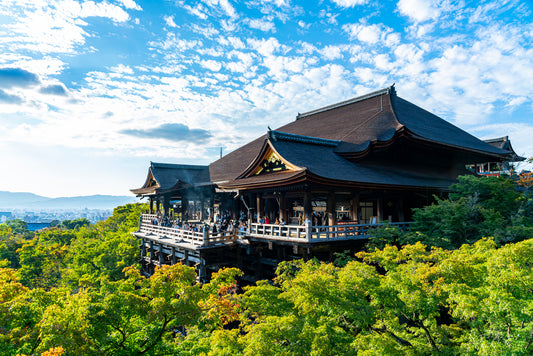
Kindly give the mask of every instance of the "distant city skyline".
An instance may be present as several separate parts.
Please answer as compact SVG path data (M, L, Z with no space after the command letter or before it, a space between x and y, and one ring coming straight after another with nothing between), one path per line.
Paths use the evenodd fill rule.
M531 3L517 0L463 2L438 0L335 0L315 2L283 0L253 0L149 1L3 0L0 9L0 149L4 174L0 175L0 191L29 192L51 198L99 194L126 195L143 184L150 161L189 164L208 164L245 143L265 133L268 126L275 128L295 119L295 115L395 84L398 95L436 114L482 139L508 135L518 155L533 156L533 19Z

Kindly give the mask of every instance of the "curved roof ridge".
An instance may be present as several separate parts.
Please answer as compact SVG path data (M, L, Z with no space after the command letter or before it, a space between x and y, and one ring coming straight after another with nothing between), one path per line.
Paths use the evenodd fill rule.
M394 84L389 87L372 92L364 95L343 101L304 113L298 113L296 120L322 112L334 109L361 101L381 95L396 94Z
M151 160L150 165L151 167L160 168L169 168L174 169L178 168L183 169L204 169L208 167L208 165L196 165L182 164L164 163L152 162Z
M268 138L274 140L274 141L279 140L307 143L326 146L330 146L334 147L338 145L341 141L337 140L308 136L289 133L284 132L280 131L270 130L268 132Z

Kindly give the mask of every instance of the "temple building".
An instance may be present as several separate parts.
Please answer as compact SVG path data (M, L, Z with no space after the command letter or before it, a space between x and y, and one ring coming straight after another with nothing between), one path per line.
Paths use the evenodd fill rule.
M297 115L296 120L274 130L269 129L264 135L206 166L151 163L144 186L130 190L135 194L149 199L150 211L144 217L136 236L142 239L143 259L149 265L180 261L198 266L201 278L207 276L206 268L215 269L223 265L235 265L245 270L249 267L257 277L267 264L273 265L284 259L317 256L327 258L336 251L356 248L370 227L385 221L403 226L411 219L412 209L431 203L433 195L444 194L459 175L472 174L469 168L489 162L504 164L520 159L509 145L500 145L480 140L437 116L397 96L395 86ZM171 231L169 226L155 226L153 218L158 216L170 221L205 222L203 231L192 238L179 228ZM245 222L245 227L237 228L230 234L212 229L211 224L224 219Z
M491 176L498 177L503 175L512 176L515 172L514 162L524 161L526 158L517 155L512 148L510 140L508 136L496 138L483 140L487 143L495 147L512 152L512 156L507 160L503 161L487 162L472 164L468 166L472 171L479 175L486 176Z

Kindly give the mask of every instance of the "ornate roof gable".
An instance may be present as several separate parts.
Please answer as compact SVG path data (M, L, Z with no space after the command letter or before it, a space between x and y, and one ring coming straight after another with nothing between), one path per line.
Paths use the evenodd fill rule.
M259 152L250 164L237 178L238 179L268 174L291 171L300 171L303 169L291 163L279 154L276 150L272 142L279 139L290 140L300 140L305 137L299 135L295 135L269 130L267 136L267 138ZM333 140L325 140L329 142Z

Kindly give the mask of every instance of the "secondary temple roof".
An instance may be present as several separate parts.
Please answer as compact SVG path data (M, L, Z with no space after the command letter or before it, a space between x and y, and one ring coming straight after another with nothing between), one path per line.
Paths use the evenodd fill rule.
M145 195L158 193L174 189L181 185L191 185L203 182L210 182L208 166L196 165L185 165L150 162L150 166L147 178L144 184L141 188L131 190L134 194Z

